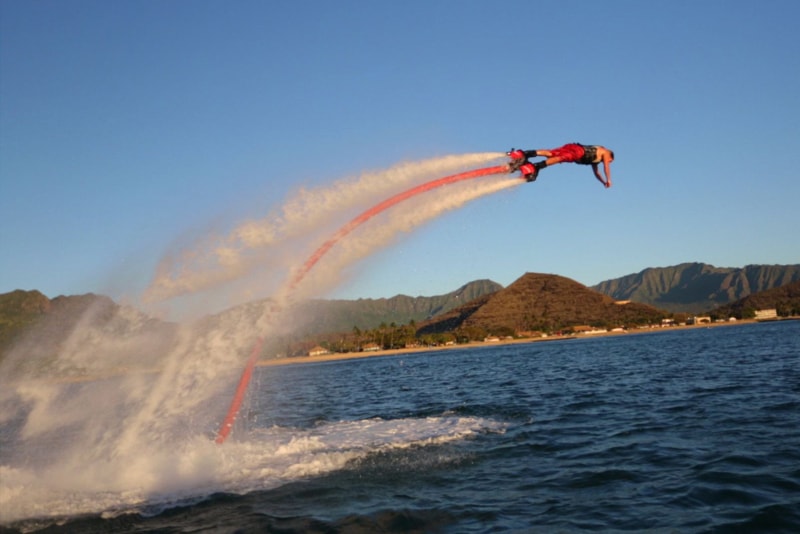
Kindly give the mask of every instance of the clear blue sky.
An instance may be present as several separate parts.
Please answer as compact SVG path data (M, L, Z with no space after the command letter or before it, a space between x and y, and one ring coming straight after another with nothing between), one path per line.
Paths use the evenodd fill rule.
M488 278L507 285L526 272L556 273L588 285L653 267L696 261L728 266L800 263L798 151L800 147L800 3L794 0L736 1L430 1L379 2L351 1L0 1L0 292L35 288L50 296L95 292L116 296L135 294L147 285L160 258L173 244L218 222L262 216L300 186L313 187L404 161L454 154L552 147L571 141L605 145L616 151L612 189L604 190L586 166L562 165L544 170L538 182L481 198L422 227L359 264L355 276L329 296L347 298L442 294L474 279Z

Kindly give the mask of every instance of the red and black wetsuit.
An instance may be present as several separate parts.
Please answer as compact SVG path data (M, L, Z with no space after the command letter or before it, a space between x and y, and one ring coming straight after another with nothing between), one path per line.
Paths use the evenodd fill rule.
M545 160L530 164L526 159L530 157L546 157L540 151L534 150L523 151L525 158L524 162L518 167L523 173L524 178L529 181L535 181L539 171L548 165L548 161L552 158L559 158L558 163L575 163L585 165L591 165L599 163L597 152L599 146L595 145L584 145L577 143L569 143L557 148L545 152L549 153Z
M556 157L560 158L562 162L582 164L589 165L597 162L597 145L584 145L577 143L570 143L558 148L551 150L551 157Z

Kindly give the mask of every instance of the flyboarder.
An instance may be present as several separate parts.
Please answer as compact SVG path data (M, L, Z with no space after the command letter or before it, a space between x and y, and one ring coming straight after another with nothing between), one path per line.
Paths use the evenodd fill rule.
M595 176L606 188L610 188L612 184L611 180L610 165L614 160L614 152L600 145L584 145L577 143L569 143L558 148L552 149L523 150L513 149L507 153L513 161L509 164L510 172L520 170L526 180L530 182L535 181L540 170L548 166L560 163L575 163L585 165L591 165ZM532 164L526 160L530 157L543 157L547 159ZM602 162L605 179L598 168Z

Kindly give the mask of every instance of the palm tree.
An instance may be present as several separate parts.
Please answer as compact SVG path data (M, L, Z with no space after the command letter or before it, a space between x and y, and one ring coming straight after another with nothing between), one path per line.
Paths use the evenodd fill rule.
M379 326L381 338L381 342L380 345L382 349L385 348L384 343L384 337L387 326L385 322L381 322L380 326Z

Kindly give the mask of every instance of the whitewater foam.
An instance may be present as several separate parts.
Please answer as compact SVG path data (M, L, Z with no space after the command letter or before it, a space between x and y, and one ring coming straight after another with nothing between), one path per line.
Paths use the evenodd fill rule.
M445 416L388 420L377 418L326 423L310 429L295 429L278 426L253 430L242 439L220 447L205 439L188 439L177 447L149 452L131 464L122 465L108 462L83 466L81 474L64 465L38 470L0 465L0 522L6 523L25 518L54 518L103 513L107 517L122 513L135 512L149 515L158 513L166 507L196 501L218 491L241 493L274 488L293 481L325 475L344 468L371 455L418 447L429 447L462 440L484 433L503 433L507 427L506 423L484 418ZM109 477L112 469L120 474Z

